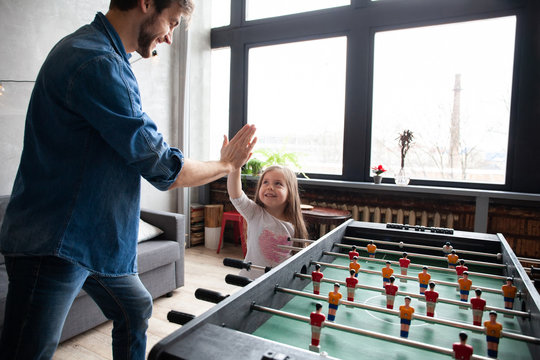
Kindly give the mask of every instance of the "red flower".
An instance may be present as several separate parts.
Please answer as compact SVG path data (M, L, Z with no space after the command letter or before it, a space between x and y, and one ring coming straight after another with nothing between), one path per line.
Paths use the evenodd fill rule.
M382 165L380 165L372 167L372 171L377 175L379 175L387 171Z

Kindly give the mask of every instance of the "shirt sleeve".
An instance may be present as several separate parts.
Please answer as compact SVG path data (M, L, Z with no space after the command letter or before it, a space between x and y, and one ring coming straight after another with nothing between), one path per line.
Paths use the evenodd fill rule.
M164 140L162 134L158 132L156 124L143 111L137 81L128 64L118 56L111 54L107 54L93 58L80 66L71 79L66 95L66 103L69 109L84 119L104 140L110 146L125 159L128 164L136 168L143 177L160 190L167 190L174 182L183 165L183 154L177 149L169 146Z
M261 211L260 207L255 202L248 198L246 194L242 190L241 197L234 199L230 198L230 200L238 212L248 221Z

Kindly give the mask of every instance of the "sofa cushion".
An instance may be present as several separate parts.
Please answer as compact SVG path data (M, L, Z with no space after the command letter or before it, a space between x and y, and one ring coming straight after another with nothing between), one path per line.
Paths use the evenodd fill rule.
M160 240L150 240L138 244L138 272L143 273L156 268L173 262L180 259L180 246L176 241Z
M139 220L138 241L139 243L156 237L164 233L165 232L161 229L144 221L140 218Z

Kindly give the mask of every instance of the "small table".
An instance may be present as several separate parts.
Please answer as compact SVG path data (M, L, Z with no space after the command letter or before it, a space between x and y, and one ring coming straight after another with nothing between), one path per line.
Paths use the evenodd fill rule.
M313 238L317 236L316 226L319 225L319 238L326 234L327 230L327 226L329 226L331 230L351 217L350 211L331 208L314 207L309 209L302 209L302 212L304 220L308 229L309 237Z

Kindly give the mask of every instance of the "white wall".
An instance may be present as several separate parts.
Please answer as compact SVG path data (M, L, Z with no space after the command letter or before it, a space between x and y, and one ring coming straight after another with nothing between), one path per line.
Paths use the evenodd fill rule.
M97 11L107 12L109 0L95 0L91 2L64 0L39 1L31 0L0 0L0 32L1 36L0 57L0 80L35 80L40 67L51 48L63 37L83 25L92 21ZM177 99L172 99L173 88L178 86L178 67L173 62L175 50L166 45L160 45L158 49L159 57L134 63L133 68L139 82L144 109L157 124L159 129L171 145L178 146ZM0 195L10 194L21 154L26 110L33 86L33 82L16 83L4 82L5 92L0 98ZM176 192L160 192L143 180L141 206L166 211L176 211L177 206ZM176 29L175 37L186 35ZM138 55L134 54L132 60L138 59Z

